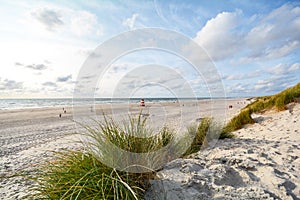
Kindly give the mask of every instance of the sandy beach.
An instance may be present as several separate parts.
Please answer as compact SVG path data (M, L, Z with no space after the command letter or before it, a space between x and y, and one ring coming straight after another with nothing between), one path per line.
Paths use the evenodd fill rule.
M300 195L300 170L300 134L300 104L290 104L288 110L280 112L270 111L266 113L253 115L256 123L234 132L237 138L221 140L214 146L194 154L188 159L178 159L168 163L157 175L162 179L152 181L152 185L147 194L147 199L194 199L195 197L205 199L299 199ZM11 110L0 110L0 141L1 145L0 158L0 171L1 177L13 174L22 170L32 169L40 164L43 159L49 159L52 151L60 151L64 149L82 148L78 136L73 134L79 131L83 131L73 120L72 108L68 107L63 108L67 111L65 115L61 107L55 108L42 108ZM20 177L0 179L0 199L20 199L28 193L28 186L33 183ZM232 109L220 109L218 101L198 101L201 110L199 117L209 116L210 112L209 108L213 104L219 113L227 112L227 121L249 102L241 99L233 99L226 102L227 106L232 105ZM158 104L150 104L145 108L150 110L150 118L159 118L156 107L165 107L171 120L178 115L178 109L182 106L173 102ZM95 113L100 114L104 111L111 114L111 105L96 105ZM191 112L196 102L186 102L184 106ZM132 104L129 109L137 113L140 108L138 104ZM114 111L126 110L125 105L116 105ZM58 113L63 113L61 119ZM192 120L197 121L197 117Z
M262 114L253 115L256 124L248 125L234 133L237 137L233 139L220 140L215 146L204 150L190 156L190 159L177 159L167 164L158 174L162 179L152 181L152 186L147 195L147 199L229 199L269 199L296 200L300 199L300 127L300 104L289 104L288 110L278 112L272 111Z
M39 164L41 160L49 158L51 151L57 151L69 148L81 148L81 144L77 142L79 138L73 134L79 131L83 131L73 120L73 111L71 107L64 107L67 113L63 113L63 107L55 107L51 108L33 108L9 110L1 110L0 113L0 173L1 177L13 174L21 170L31 169ZM226 101L226 107L220 106L225 102L222 100L216 100L210 101L206 100L189 102L185 102L184 105L174 102L158 103L146 104L146 108L150 113L150 117L158 119L163 116L157 113L163 107L168 116L167 121L174 119L180 114L180 109L184 106L186 112L195 113L194 107L196 103L200 110L197 117L191 114L184 120L196 122L199 118L211 115L211 108L214 107L216 116L225 112L228 120L240 110L240 108L244 107L248 102L243 99L230 99ZM31 183L21 178L0 178L0 199L19 199L27 193L27 186ZM94 112L99 116L104 111L109 113L111 109L110 105L107 104L103 105L97 105ZM129 106L131 111L139 112L140 108L138 104L133 104ZM114 111L128 109L128 105L116 105ZM232 109L228 109L228 105L233 105ZM154 123L161 120L153 120ZM62 116L58 117L61 112Z

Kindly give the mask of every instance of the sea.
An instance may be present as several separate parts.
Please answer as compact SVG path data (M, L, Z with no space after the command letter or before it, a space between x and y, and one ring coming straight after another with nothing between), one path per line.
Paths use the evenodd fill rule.
M104 104L127 103L138 103L140 100L140 98L104 98L84 99L62 98L35 98L33 99L0 99L0 110L28 108L32 108L53 107L62 107L75 106L97 104ZM174 102L179 100L178 98L144 98L145 102ZM181 98L180 100L195 100L195 98ZM204 98L200 97L202 98L197 98L198 100L201 99L211 99L209 98Z

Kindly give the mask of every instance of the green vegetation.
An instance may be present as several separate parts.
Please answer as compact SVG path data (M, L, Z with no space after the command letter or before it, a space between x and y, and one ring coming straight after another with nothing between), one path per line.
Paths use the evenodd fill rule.
M124 172L120 172L108 167L100 162L90 153L84 153L77 151L65 151L67 152L56 153L52 161L45 164L37 173L32 175L31 179L38 183L32 188L35 194L29 198L36 199L129 199L137 199L143 196L143 193L146 186L144 181L147 175L143 174L131 174Z
M195 135L190 146L183 155L183 157L185 157L191 154L198 152L205 143L205 138L209 130L209 128L212 122L212 119L210 118L203 118L198 126L194 125L189 127L188 130L189 134L194 135Z
M246 124L250 124L254 123L254 121L251 116L252 113L263 112L275 108L277 111L281 111L286 109L286 105L288 104L296 101L297 100L295 99L300 97L300 83L298 83L298 84L279 93L272 96L259 97L256 101L250 104L243 109L241 111L238 115L231 119L229 123L224 127L223 132L222 134L226 134L239 129L243 127L242 126Z
M126 151L137 153L143 153L152 152L162 148L168 144L173 138L173 132L165 126L156 134L146 125L147 118L142 118L140 114L137 118L129 117L129 122L125 121L124 120L122 124L118 123L111 118L104 117L104 121L100 122L94 121L98 125L95 127L84 126L88 132L84 134L92 139L92 142L89 144L91 148L97 151L103 152L103 146L107 146L107 142L110 142L116 146Z
M149 186L149 180L155 178L155 171L146 173L133 173L122 171L112 168L101 162L98 156L112 153L106 148L108 143L112 144L126 151L137 153L143 153L152 152L162 148L169 144L174 138L174 133L169 129L165 127L156 134L146 126L146 118L142 118L140 114L138 117L129 117L129 121L123 121L123 123L118 123L110 118L104 117L103 122L94 121L93 125L85 127L87 131L84 135L91 139L86 143L86 148L83 152L79 151L73 151L55 152L51 160L46 163L36 171L30 173L29 178L36 183L32 187L34 195L28 196L29 199L126 199L143 199L145 191ZM222 128L210 118L204 118L199 125L190 127L188 131L193 136L192 143L183 156L185 157L200 150L203 145L206 145L206 139L207 133L214 133L218 134ZM122 156L116 154L113 159L117 161L122 161ZM188 141L183 138L183 144Z
M206 147L207 145L207 141L211 139L208 137L224 139L225 138L232 138L234 134L222 132L222 128L221 125L214 121L212 118L207 117L203 119L202 119L199 125L197 126L192 126L188 128L188 132L192 135L195 135L190 146L182 156L182 157L186 157L201 150L201 148Z
M85 126L87 132L84 134L93 140L87 144L87 152L73 151L59 152L55 154L52 160L44 165L39 171L32 173L29 178L37 183L32 189L35 192L34 199L139 199L143 198L144 193L148 186L148 180L156 175L152 172L146 173L132 173L116 170L102 163L95 153L105 154L107 143L112 143L122 149L128 151L138 153L145 153L154 151L162 148L168 144L173 138L173 133L166 128L161 129L158 134L154 135L152 130L146 126L146 118L142 119L141 114L138 118L129 117L129 123L124 122L120 124L111 119L105 117L103 123L95 121L95 126ZM153 135L150 137L134 137L137 136L146 136ZM122 157L118 158L113 158L122 161Z

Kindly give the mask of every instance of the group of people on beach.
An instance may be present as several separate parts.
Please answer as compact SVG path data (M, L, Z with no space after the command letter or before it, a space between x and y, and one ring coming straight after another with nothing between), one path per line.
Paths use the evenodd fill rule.
M63 106L63 110L62 108L64 114L68 113L67 112L65 108ZM62 113L59 113L59 117L61 118L62 117Z

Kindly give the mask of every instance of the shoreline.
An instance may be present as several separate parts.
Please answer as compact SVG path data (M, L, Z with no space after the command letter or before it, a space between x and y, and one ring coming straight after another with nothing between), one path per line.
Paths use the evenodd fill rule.
M83 99L79 100L80 104L74 104L73 99L74 98L48 98L50 99L45 98L23 99L24 98L16 99L9 99L11 98L5 99L1 99L0 97L0 111L14 110L29 109L50 108L67 107L80 106L85 105L88 100L89 100L95 105L104 105L125 104L138 104L140 99L138 98L129 99L125 98L107 98ZM198 97L196 98L183 98L179 99L175 98L144 98L147 104L148 103L171 103L175 101L201 101L228 100L228 101L233 100L243 100L250 99L252 98L242 97L230 97L220 98ZM57 103L52 105L42 105L44 106L30 105L27 104L24 106L21 105L17 107L1 107L1 101L27 101L48 101L55 100L53 101L67 100L68 102L69 103L61 104ZM16 102L12 103L7 104L9 105L13 105L20 104L20 102L16 103Z

